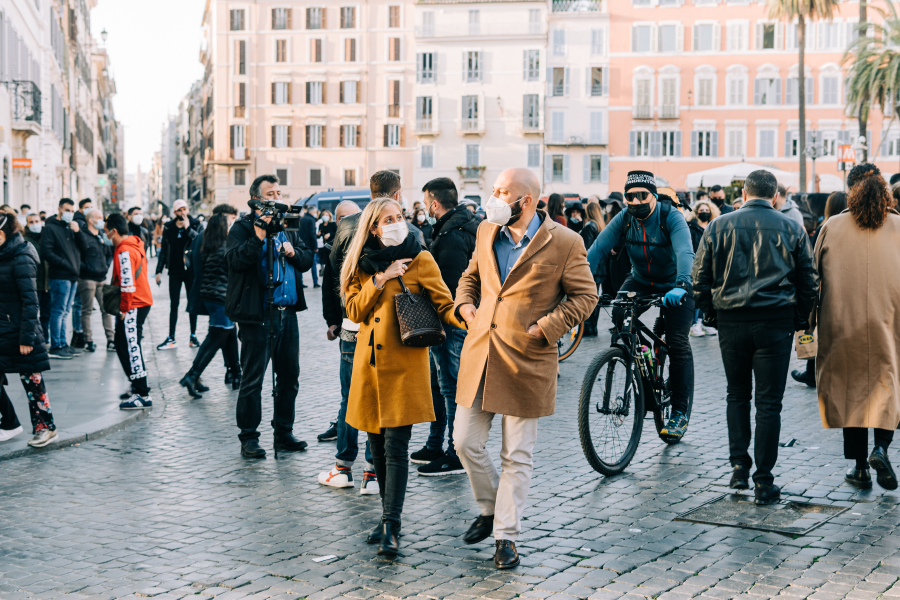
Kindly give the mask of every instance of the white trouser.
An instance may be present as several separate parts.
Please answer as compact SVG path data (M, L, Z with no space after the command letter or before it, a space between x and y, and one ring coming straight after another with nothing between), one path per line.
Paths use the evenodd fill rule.
M454 424L454 441L458 456L468 475L476 501L481 509L482 516L494 515L494 539L516 540L521 530L521 519L528 494L533 467L533 449L536 439L538 419L501 415L502 438L501 459L502 474L498 472L486 448L489 435L495 413L482 411L483 382L470 409L458 404Z

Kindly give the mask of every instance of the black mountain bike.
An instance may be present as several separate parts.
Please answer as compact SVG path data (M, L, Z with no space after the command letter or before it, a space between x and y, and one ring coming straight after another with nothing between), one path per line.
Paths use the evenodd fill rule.
M621 474L631 461L639 445L646 411L652 411L658 435L665 426L672 413L669 375L668 347L664 341L665 321L661 313L651 331L637 317L638 312L662 305L662 295L639 296L636 292L623 292L616 299L602 298L599 305L606 307L617 307L625 310L625 318L610 347L596 356L588 368L581 390L578 420L581 443L588 462L598 472L606 476ZM686 417L690 417L693 398L693 389L688 399ZM665 443L674 444L681 440L660 435Z

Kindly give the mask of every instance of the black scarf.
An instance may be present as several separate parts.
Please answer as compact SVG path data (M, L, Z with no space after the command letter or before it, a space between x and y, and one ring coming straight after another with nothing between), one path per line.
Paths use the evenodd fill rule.
M402 259L413 259L423 250L411 230L403 243L397 246L392 246L381 248L376 236L370 235L362 250L358 265L361 270L367 273L374 274L385 271L394 261Z

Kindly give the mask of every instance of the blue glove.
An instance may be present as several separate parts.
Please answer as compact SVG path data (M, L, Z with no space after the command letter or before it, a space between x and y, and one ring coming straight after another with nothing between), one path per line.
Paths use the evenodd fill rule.
M664 295L663 304L666 306L676 306L680 304L683 298L686 294L686 290L679 288L674 288Z

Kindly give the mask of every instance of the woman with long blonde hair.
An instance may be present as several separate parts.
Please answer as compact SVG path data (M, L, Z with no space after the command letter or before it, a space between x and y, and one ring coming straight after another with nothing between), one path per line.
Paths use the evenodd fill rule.
M345 300L347 316L352 322L360 323L346 417L347 424L368 433L383 509L382 521L368 537L368 543L379 543L378 554L393 556L399 551L398 535L408 476L408 448L413 424L433 421L435 417L431 396L428 348L405 346L401 341L394 297L402 291L400 279L413 294L424 295L436 310L442 323L461 328L466 326L454 316L453 299L431 254L423 250L406 224L399 204L391 198L379 198L367 205L360 217L357 231L346 254L341 271L341 293Z

